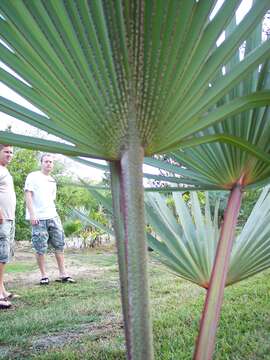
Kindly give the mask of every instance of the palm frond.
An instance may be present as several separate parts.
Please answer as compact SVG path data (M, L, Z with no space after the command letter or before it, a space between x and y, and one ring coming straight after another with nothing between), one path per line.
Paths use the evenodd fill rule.
M177 214L177 220L171 209L169 210L165 199L159 194L147 194L146 200L147 215L149 224L152 229L152 234L147 235L150 246L160 255L159 259L178 275L203 287L208 288L209 283L220 233L217 216L218 210L218 204L216 204L215 215L211 214L209 204L208 197L206 194L206 204L203 212L202 212L196 193L192 193L192 199L190 207L183 201L182 196L178 194L174 194L175 205ZM248 219L243 228L236 237L234 242L226 285L231 285L270 267L270 228L268 219L270 210L270 196L269 187L264 189ZM159 211L164 208L171 214L164 219ZM178 231L172 232L170 230L172 226L178 226Z
M201 205L196 192L190 192L191 199L189 204L185 202L181 194L177 193L173 194L175 210L171 209L167 204L165 197L158 193L148 192L146 196L146 215L148 227L147 238L149 246L153 249L156 256L177 275L202 287L208 288L220 233L221 220L219 216L220 201L218 197L213 205L210 201L208 192L205 193L205 206ZM269 187L265 187L242 229L239 229L234 241L227 279L226 286L236 283L256 274L270 267L270 225L268 220L270 215L270 194ZM112 208L107 198L98 191L88 188L91 193L104 207L112 217ZM105 229L103 225L94 224L90 218L88 223L110 233L109 228Z
M239 24L232 23L240 0L225 1L214 17L210 17L216 1L202 2L162 2L156 1L124 3L119 0L112 3L105 1L92 2L74 1L16 1L2 0L0 6L1 61L21 77L16 77L5 69L0 69L1 81L40 109L44 115L38 115L33 111L26 109L11 101L1 99L0 105L2 111L72 143L78 152L89 156L111 160L120 158L122 150L129 138L130 108L134 109L136 115L134 119L145 154L149 155L171 149L196 132L233 114L237 114L246 109L267 105L266 94L257 89L250 95L238 93L238 97L216 110L215 105L242 79L269 56L270 40L263 43L258 40L251 51L241 63L235 63L219 81L215 81L223 64L227 63L263 17L269 6L268 0L257 1ZM218 48L215 41L226 28L228 36ZM40 144L31 138L32 147L39 148ZM1 132L0 141L6 140Z

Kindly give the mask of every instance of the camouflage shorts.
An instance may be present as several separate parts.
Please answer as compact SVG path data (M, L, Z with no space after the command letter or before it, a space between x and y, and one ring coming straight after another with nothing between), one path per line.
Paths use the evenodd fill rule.
M15 229L15 225L14 221L10 220L4 220L4 221L0 226L0 263L5 263L9 262L14 253L14 243Z
M55 218L43 220L39 220L39 224L32 226L32 243L33 247L37 254L42 255L46 253L49 245L57 252L63 252L65 243L64 242L64 234L62 225L59 217L55 217Z

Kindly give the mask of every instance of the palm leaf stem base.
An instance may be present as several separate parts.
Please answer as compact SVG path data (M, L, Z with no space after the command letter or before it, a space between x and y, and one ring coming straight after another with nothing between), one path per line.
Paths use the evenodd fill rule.
M200 325L200 329L193 360L211 360L213 355L214 350L215 338L224 294L224 290L229 266L229 262L239 213L241 204L242 194L242 189L241 184L237 184L232 190L230 195L225 213L219 241L217 249L213 268L207 293Z
M125 245L125 238L123 216L123 209L121 209L121 204L123 204L121 197L122 194L121 189L121 166L119 161L110 163L111 185L112 192L113 198L113 210L114 214L113 218L113 222L117 248L119 272L120 280L121 296L124 324L126 344L127 354L127 358L130 359L131 357L131 344L129 327L128 318L128 298L127 267Z
M121 285L121 293L127 349L127 360L153 360L153 351L152 328L149 301L149 292L147 268L147 251L145 231L143 182L142 169L144 152L142 147L134 145L124 152L120 161L113 162L111 166L112 185L114 216L114 226L117 244L119 268Z

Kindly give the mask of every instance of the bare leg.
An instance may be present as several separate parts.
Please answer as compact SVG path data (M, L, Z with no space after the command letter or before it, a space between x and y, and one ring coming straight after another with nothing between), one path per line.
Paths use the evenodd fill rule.
M57 263L59 271L59 274L60 278L63 278L67 276L67 275L64 262L64 253L62 252L55 252L55 256Z
M47 276L45 265L45 255L36 254L37 264L38 264L41 275L42 278L46 278Z
M0 299L3 299L1 300L0 301L0 306L2 309L4 305L4 308L6 308L11 306L11 303L7 300L3 300L10 294L5 290L4 283L4 273L5 263L0 263Z
M5 263L0 263L0 298L4 298L6 295L6 291L4 285L4 273Z

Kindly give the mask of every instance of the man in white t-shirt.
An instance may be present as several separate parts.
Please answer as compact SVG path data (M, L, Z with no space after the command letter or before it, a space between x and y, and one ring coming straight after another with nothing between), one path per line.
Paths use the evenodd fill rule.
M10 300L14 295L14 294L7 292L4 285L4 272L6 263L10 260L13 250L15 230L15 217L16 197L14 189L13 180L6 166L11 162L13 155L13 146L0 144L0 309L8 309L11 305Z
M40 285L49 285L49 280L45 265L45 255L49 245L54 248L55 255L59 271L59 281L62 282L74 283L75 282L71 277L67 275L64 262L64 234L62 224L55 207L56 189L56 183L54 179L50 174L52 172L54 165L53 157L49 154L43 154L41 158L41 170L30 173L26 178L25 187L26 211L26 219L30 221L32 228L32 244L35 251L37 261L41 274Z

